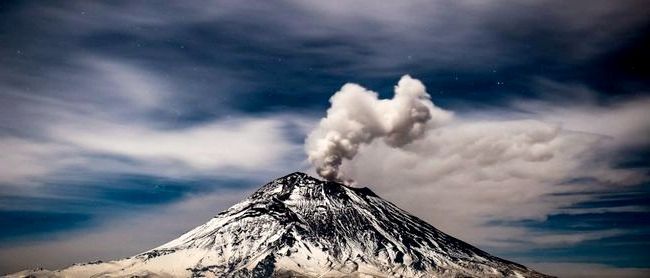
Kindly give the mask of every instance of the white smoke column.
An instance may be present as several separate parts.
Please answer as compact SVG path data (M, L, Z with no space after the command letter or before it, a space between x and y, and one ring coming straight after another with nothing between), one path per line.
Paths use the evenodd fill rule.
M318 174L327 180L342 181L350 181L349 177L345 177L340 173L339 169L344 159L350 160L354 158L361 145L370 143L376 139L382 139L388 145L392 147L401 147L422 136L428 128L435 127L449 120L452 114L435 106L431 101L424 85L418 80L405 75L400 80L394 90L395 96L391 99L379 99L377 93L351 83L346 84L330 98L331 107L327 110L327 116L321 120L318 127L310 133L306 141L306 150L310 161L315 167Z

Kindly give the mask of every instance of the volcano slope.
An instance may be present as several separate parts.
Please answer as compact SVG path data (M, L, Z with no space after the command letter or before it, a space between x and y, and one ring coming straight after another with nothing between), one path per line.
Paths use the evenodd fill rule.
M60 270L29 270L10 275L9 277L259 277L550 277L520 265L494 256L442 232L378 196L367 188L355 188L332 182L323 181L298 172L277 179L263 186L248 198L220 213L206 223L161 246L135 256L115 261L79 264Z

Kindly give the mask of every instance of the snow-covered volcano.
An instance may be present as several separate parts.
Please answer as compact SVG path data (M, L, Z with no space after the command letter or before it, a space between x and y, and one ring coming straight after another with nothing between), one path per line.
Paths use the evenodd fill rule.
M367 188L352 188L338 183L322 181L302 173L293 173L264 185L247 199L220 213L206 223L159 247L132 257L115 261L80 264L59 271L24 271L14 276L75 277L365 277L548 277L518 264L498 258L446 234L379 197Z

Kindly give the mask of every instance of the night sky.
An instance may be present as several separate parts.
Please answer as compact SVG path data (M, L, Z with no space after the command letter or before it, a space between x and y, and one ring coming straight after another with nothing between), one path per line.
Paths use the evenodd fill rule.
M555 275L576 276L646 277L650 275L650 58L650 4L646 1L482 1L454 1L215 1L210 3L199 1L0 1L0 274L36 267L59 268L75 262L129 256L164 243L242 199L264 183L294 171L314 172L305 155L304 140L327 112L330 97L346 83L356 83L389 99L397 82L405 73L422 81L436 106L453 113L455 121L402 151L375 143L361 149L358 157L343 166L363 186L448 233L496 255ZM524 137L546 132L552 126L547 158L520 162L534 147Z

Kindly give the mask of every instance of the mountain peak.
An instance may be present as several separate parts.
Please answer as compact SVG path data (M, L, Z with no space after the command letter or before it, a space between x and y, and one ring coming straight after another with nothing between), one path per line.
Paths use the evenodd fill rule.
M131 258L105 263L72 267L56 272L66 276L91 276L98 273L109 273L113 276L149 275L239 277L339 277L344 276L405 277L457 276L470 277L547 277L523 266L498 258L450 236L382 199L368 188L354 188L335 182L323 181L300 172L295 172L267 183L245 200L220 213L206 223L163 245Z
M320 188L331 188L324 193L330 193L337 192L336 188L346 188L360 195L378 197L369 187L354 187L332 181L325 181L301 172L294 172L292 173L276 179L259 189L262 190L268 190L272 188L276 188L278 186L282 186L293 189L295 186L300 187L308 187L312 186Z
M292 177L297 178L303 178L307 177L315 179L317 179L303 172L297 171L282 177L280 178L288 178Z

